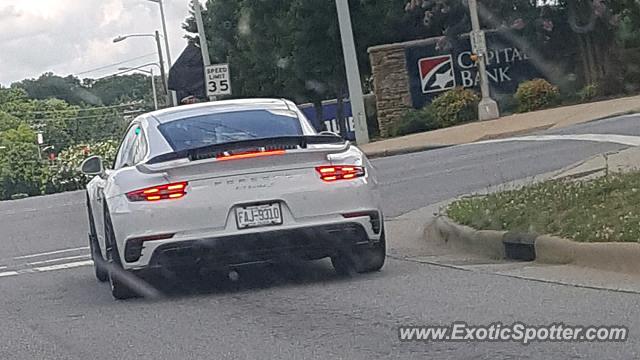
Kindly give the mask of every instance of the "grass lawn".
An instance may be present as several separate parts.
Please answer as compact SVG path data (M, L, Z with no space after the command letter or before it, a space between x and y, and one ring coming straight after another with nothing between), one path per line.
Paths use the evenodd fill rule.
M555 180L532 185L517 189L487 195L467 197L454 202L447 208L447 215L459 223L478 229L505 230L557 235L582 242L640 242L640 172L624 174L618 174L587 181L569 181Z

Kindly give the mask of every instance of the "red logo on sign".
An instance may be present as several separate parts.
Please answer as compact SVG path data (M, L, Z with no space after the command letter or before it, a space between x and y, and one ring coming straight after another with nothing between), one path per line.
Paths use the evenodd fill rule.
M439 92L454 88L456 86L455 77L453 73L453 61L451 55L441 55L443 56L438 56L420 59L418 63L421 80L422 90L423 93L428 93Z

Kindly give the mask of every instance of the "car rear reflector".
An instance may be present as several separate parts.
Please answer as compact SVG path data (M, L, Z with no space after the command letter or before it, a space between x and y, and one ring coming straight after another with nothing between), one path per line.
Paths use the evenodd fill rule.
M135 202L142 201L156 201L170 199L178 199L184 197L186 194L186 188L189 182L181 182L177 183L174 183L147 188L130 192L126 194L127 198L131 201Z
M144 242L151 241L164 240L173 238L175 234L172 233L168 234L159 234L155 235L132 238L126 241L125 250L125 262L134 262L139 260L142 254L142 250L144 246Z
M316 167L316 171L320 174L321 179L327 182L331 182L339 180L347 180L356 178L361 177L365 175L364 167L359 166L343 165L339 165L335 166L320 166Z
M364 217L366 216L370 218L371 225L373 230L375 234L379 234L382 224L380 214L379 212L374 210L375 211L362 211L347 213L342 214L343 217L348 219L351 218Z
M227 154L221 155L216 157L216 160L221 161L231 160L244 159L260 157L269 156L283 155L287 152L284 150L269 150L265 151L256 151Z

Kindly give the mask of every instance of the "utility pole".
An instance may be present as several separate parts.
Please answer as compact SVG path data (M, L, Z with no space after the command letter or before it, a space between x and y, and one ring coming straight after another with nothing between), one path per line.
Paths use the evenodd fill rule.
M351 21L348 0L336 0L336 6L337 10L342 43L350 101L352 109L352 114L354 118L355 128L356 142L361 145L369 142L369 136L361 82Z
M158 31L155 31L155 36L156 42L158 49L159 62L162 81L164 89L167 95L168 104L176 104L172 102L172 96L170 91L168 88L168 77L166 73L163 61L163 57L161 48L160 35Z
M211 62L209 53L208 44L206 38L202 16L202 11L200 3L198 0L192 0L196 22L198 30L199 40L205 71L207 67L211 65ZM217 97L212 96L208 98L211 101L215 101ZM205 76L205 73L202 74ZM205 85L206 87L206 80Z
M168 64L167 68L170 69L172 65L171 55L170 52L170 48L166 23L166 19L165 14L163 0L157 0L158 5L159 4L161 16L163 32L164 36L165 46L167 57L167 64ZM177 106L178 104L176 92L168 90L168 87L165 87L170 95L171 101L172 106ZM150 0L153 1L155 0Z
M468 0L472 29L470 36L472 51L478 55L478 69L480 76L481 100L478 106L478 114L479 120L489 120L498 118L500 116L498 106L497 104L490 96L489 82L486 70L487 49L486 47L485 34L480 28L477 5L477 0Z
M152 89L154 105L154 109L157 110L158 110L158 105L157 92L155 82L155 76L153 70L153 68L150 68L150 72Z

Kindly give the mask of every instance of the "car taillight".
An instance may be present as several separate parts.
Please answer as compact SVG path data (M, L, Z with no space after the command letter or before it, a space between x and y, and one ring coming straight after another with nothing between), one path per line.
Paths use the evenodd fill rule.
M178 183L174 183L147 188L130 192L126 194L127 198L131 201L156 201L170 199L178 199L184 197L186 193L187 182L180 182Z
M232 154L228 154L217 156L215 160L222 161L230 160L247 159L252 158L269 156L282 155L286 154L286 150L266 150L264 151L256 151L244 152Z
M327 182L342 180L346 180L364 176L365 172L364 168L360 166L354 166L341 165L337 166L320 166L316 167L316 171L320 174L321 179Z

